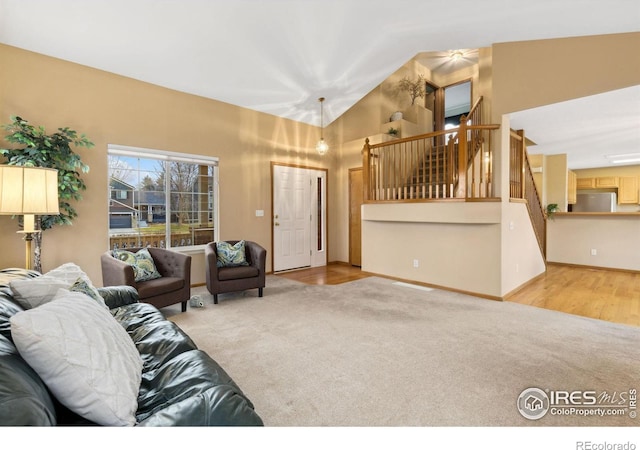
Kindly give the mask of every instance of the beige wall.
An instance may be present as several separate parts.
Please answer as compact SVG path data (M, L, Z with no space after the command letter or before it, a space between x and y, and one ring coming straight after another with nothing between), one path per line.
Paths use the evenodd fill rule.
M0 121L8 124L11 115L18 115L52 132L58 127L67 126L87 135L96 145L92 150L79 149L78 153L91 169L84 177L88 188L83 194L84 200L77 204L78 217L72 226L60 227L46 231L43 237L43 270L47 271L64 262L73 261L80 265L97 284L101 284L100 255L108 248L107 171L107 144L115 144L215 156L220 158L220 239L242 238L258 242L271 252L271 195L270 162L275 161L330 169L329 196L334 192L336 157L335 153L323 158L315 153L315 143L319 136L318 128L219 102L181 93L142 82L0 44ZM17 221L7 217L0 217L0 230L3 251L0 255L0 267L24 267L24 243L17 234ZM203 257L201 252L194 254L193 282L204 283ZM337 213L332 209L329 215L329 233L337 220ZM254 217L257 209L265 210L265 217ZM268 271L272 263L268 256Z
M544 174L545 203L543 203L543 206L556 203L562 212L566 212L568 205L568 177L567 154L561 154L559 155L545 155Z
M500 268L501 263L500 240L500 218L501 202L477 203L428 203L368 204L363 206L362 241L362 269L367 271L493 297L500 297ZM413 260L418 260L418 268L413 267Z
M501 275L500 296L504 297L528 281L544 272L546 267L530 218L526 204L520 203L502 202L501 245L502 254L500 271Z
M569 213L556 215L553 220L548 221L547 235L548 239L548 261L555 262L588 266L611 268L640 271L640 238L640 216L636 215L612 214L588 216ZM596 255L591 255L591 249L596 249Z
M500 115L605 92L640 84L640 58L632 57L640 46L640 33L625 33L618 34L495 44L493 48L493 116L495 121Z

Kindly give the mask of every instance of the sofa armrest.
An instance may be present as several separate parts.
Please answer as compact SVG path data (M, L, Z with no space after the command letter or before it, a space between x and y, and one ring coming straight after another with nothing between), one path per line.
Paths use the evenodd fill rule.
M218 274L217 259L216 246L215 242L211 242L206 245L204 249L205 262L206 272L206 283L209 288L217 284L218 280Z
M132 266L113 257L110 252L106 252L101 255L101 260L103 284L105 286L118 286L125 285L132 286L137 288L137 285L135 281L134 271Z
M139 302L139 298L138 293L134 287L122 285L118 286L98 287L98 291L103 298L108 308L111 309Z

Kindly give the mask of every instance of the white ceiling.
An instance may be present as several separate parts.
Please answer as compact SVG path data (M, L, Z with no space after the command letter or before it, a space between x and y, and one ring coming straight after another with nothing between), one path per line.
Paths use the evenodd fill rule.
M570 169L578 169L635 164L640 165L640 85L605 93L554 104L510 114L511 127L515 129L523 129L527 138L537 144L528 148L529 153L550 155L555 154L567 154L567 164ZM617 163L613 161L635 159L631 156L615 158L615 156L635 154L636 162Z
M0 42L174 89L314 125L320 125L318 97L324 97L325 125L333 121L406 62L418 54L485 47L501 42L640 31L640 4L634 0L462 0L453 3L447 0L65 0L0 0ZM545 139L528 134L542 146ZM567 115L561 120L569 126Z

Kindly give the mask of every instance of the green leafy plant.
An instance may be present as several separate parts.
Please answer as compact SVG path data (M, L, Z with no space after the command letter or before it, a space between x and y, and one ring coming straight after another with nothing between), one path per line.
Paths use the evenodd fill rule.
M392 136L397 136L399 134L399 130L395 128L392 127L391 126L387 132L387 134L388 134Z
M547 218L551 219L555 213L560 211L558 204L553 203L555 204L548 204L545 209L546 214Z
M410 95L411 101L411 105L414 105L416 98L423 98L426 94L426 80L423 74L419 74L417 79L413 80L406 76L398 82L398 86L401 91L406 91Z
M7 133L4 140L16 146L10 149L0 148L0 155L4 157L9 165L50 168L58 170L59 215L44 215L38 217L38 226L40 230L47 230L56 225L70 225L73 219L77 217L77 213L71 202L82 199L81 191L86 190L86 185L79 174L89 172L89 166L81 161L81 157L72 150L71 146L91 148L95 145L84 134L80 135L75 131L65 127L52 134L47 134L44 127L31 125L27 120L17 116L11 116L12 122L1 126ZM41 271L40 255L41 250L41 232L34 235L35 251L34 269Z

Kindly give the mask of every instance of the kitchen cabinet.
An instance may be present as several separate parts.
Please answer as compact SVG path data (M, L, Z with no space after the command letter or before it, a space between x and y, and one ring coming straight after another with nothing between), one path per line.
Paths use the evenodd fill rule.
M618 177L608 176L610 177L599 177L595 178L595 188L617 188L618 186Z
M639 204L638 181L638 177L620 177L619 181L618 196L618 204Z
M569 169L568 174L568 187L567 198L568 204L575 204L577 200L577 174Z
M595 182L595 178L591 177L589 178L577 178L576 183L577 189L593 189L596 187Z

